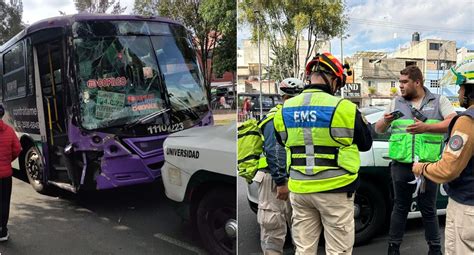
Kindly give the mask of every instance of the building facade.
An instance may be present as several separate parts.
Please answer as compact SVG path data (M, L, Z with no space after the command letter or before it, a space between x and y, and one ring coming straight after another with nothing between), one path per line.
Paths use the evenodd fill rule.
M237 66L238 90L247 93L251 93L260 90L260 85L258 81L259 69L259 57L258 44L248 39L246 40L242 40L242 46L237 51ZM267 71L268 67L272 65L272 59L274 59L274 55L268 42L262 39L260 47L260 59L262 74L262 90L266 93L277 93L275 84L279 82L270 77L270 81L268 81L268 76ZM299 69L298 74L301 79L303 76L306 62L305 57L308 51L308 40L301 39L299 43ZM317 44L312 51L311 56L315 55L318 52L324 52L329 51L330 47L329 41L324 41ZM250 86L252 89L248 90Z

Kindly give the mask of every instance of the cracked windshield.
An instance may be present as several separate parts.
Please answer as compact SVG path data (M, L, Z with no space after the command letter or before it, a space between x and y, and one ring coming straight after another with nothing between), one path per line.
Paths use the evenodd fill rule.
M83 25L76 30L81 37L74 39L79 72L78 79L79 83L82 119L82 126L87 129L95 129L122 125L134 122L139 118L158 111L163 110L167 107L164 100L167 89L173 111L188 110L194 107L207 104L198 68L191 44L187 38L178 36L174 37L166 24L148 24L144 22L107 22L111 34L119 34L119 36L104 36L103 25L99 35L97 25ZM166 35L146 36L136 36L136 34L149 34L158 33Z

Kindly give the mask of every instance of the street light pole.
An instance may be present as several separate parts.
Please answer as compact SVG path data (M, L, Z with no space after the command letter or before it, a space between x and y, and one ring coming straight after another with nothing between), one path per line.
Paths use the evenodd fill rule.
M268 93L272 93L270 91L270 64L269 60L270 62L270 56L269 58L270 52L270 47L268 39L267 42L267 47L268 45L267 50L267 71L268 87Z
M257 31L258 49L258 54L259 72L259 81L260 93L259 97L260 113L260 118L262 118L263 114L263 107L262 98L263 100L262 93L262 85L261 76L262 72L261 67L261 56L260 37L260 21L258 15L259 15L259 11L257 11L253 12L256 14L257 18Z
M341 34L341 42L340 46L341 54L341 63L344 64L343 59L343 34ZM344 87L341 87L341 98L344 98Z

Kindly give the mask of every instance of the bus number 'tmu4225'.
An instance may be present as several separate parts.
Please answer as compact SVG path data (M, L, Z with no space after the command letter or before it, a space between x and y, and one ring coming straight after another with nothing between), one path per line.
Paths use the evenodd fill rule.
M163 142L169 133L193 127L212 124L213 120L204 88L202 74L189 33L182 25L167 19L124 16L82 14L47 19L33 24L0 47L0 98L6 110L4 120L14 127L20 138L23 151L14 167L25 171L31 184L37 191L42 192L51 184L73 191L81 189L105 189L142 183L151 182L159 176L163 160Z

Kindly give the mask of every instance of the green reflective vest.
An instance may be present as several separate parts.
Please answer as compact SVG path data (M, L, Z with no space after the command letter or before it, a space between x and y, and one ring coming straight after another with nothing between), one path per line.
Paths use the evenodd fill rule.
M257 121L255 119L251 119L244 122L238 128L238 154L237 152L238 172L239 176L245 178L249 184L259 168L259 160L263 150L263 142L259 130Z
M357 179L360 163L359 150L353 142L356 111L356 105L349 101L328 94L318 89L306 89L302 94L286 101L282 109L275 114L274 121L275 129L280 136L287 150L287 168L289 175L288 187L292 193L311 193L332 190L348 185Z
M406 128L410 125L415 123L415 120L405 119L397 120L392 122L392 133L389 140L389 157L396 161L404 163L410 163L414 162L416 157L418 158L419 162L435 162L441 159L442 147L444 138L443 134L432 133L414 134L407 133ZM429 119L425 122L429 124L441 122L438 120Z
M394 160L403 163L413 163L417 157L419 162L436 162L441 158L442 148L444 137L444 133L433 133L413 134L407 133L406 128L410 125L415 123L413 114L411 108L411 102L407 101L401 97L397 97L394 101L394 108L402 112L405 115L400 119L394 120L391 125L392 127L391 135L389 141L389 157ZM424 87L425 92L425 96L420 105L420 111L424 116L428 118L425 123L431 124L440 122L443 118L440 111L440 96L432 93Z

